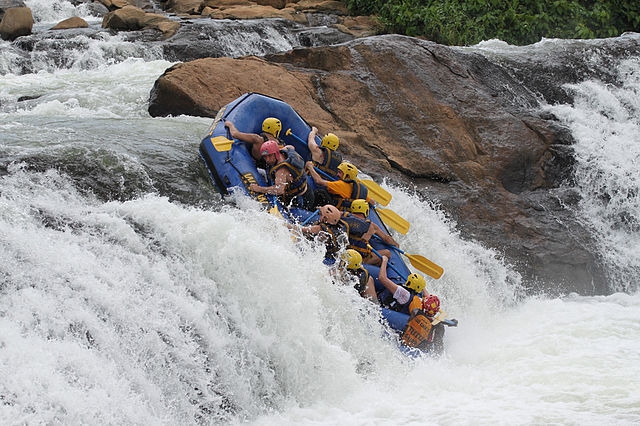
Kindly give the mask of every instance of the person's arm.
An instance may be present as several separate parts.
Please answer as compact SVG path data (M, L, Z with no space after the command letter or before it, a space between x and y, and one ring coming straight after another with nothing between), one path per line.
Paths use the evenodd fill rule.
M261 144L265 141L263 139L260 135L253 133L247 133L239 131L234 124L234 123L228 120L225 120L225 126L230 130L230 134L233 138L252 144Z
M389 291L390 291L396 301L401 304L409 303L411 297L411 293L405 288L395 283L388 278L386 272L386 268L388 261L388 257L383 255L378 278L381 284Z
M370 274L364 290L361 294L366 298L375 303L379 306L379 301L377 297L377 294L375 289L375 285L373 277Z
M383 255L379 271L378 277L379 281L385 288L391 292L391 294L395 294L399 286L388 278L386 270L387 269L388 257Z
M368 242L372 235L377 235L381 240L387 244L392 246L399 247L399 244L395 241L393 237L386 233L382 231L382 230L379 226L372 222L367 232L362 237Z
M310 151L312 160L321 163L324 159L324 155L322 151L315 141L315 139L318 129L314 126L310 132L308 136L308 147Z
M280 167L276 172L274 185L266 187L261 186L254 183L249 186L248 189L254 192L268 194L283 195L289 182L290 174L286 169Z
M314 166L313 162L309 161L307 162L306 163L306 167L307 172L312 178L316 184L321 186L326 187L328 182L321 177L317 172L314 167Z
M322 229L321 225L317 224L315 225L309 225L300 227L300 231L303 233L307 234L311 234L315 235L319 234L322 230Z

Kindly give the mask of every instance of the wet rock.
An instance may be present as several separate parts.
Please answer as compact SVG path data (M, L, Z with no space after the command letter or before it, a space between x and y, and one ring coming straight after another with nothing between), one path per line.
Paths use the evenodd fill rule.
M14 7L6 10L0 22L0 37L4 40L12 41L19 37L31 34L34 22L32 14L30 9L26 7Z
M0 18L1 20L4 15L4 14L8 9L12 8L23 7L27 7L23 0L0 0Z
M126 6L108 13L103 17L102 27L117 30L130 31L135 30L154 29L159 31L163 34L162 38L165 39L172 37L178 31L180 24L161 14L148 13L141 9L133 6Z
M71 17L60 22L50 29L54 30L58 30L76 28L88 28L88 23L83 19L79 17Z

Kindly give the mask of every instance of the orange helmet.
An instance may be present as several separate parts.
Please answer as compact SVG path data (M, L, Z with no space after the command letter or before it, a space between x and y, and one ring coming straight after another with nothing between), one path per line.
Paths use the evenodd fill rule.
M434 295L430 295L427 297L423 298L422 303L422 308L425 313L430 317L435 316L438 311L440 306L440 302L438 297Z
M324 222L332 225L336 225L342 217L342 212L332 205L328 204L319 208L320 212L321 218Z

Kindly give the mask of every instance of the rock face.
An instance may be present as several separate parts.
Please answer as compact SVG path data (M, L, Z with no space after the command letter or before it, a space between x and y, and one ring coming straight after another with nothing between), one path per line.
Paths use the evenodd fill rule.
M153 115L186 114L213 117L218 109L245 92L259 92L285 100L323 133L334 132L341 138L341 152L375 178L385 177L414 188L424 197L435 200L457 221L464 235L478 240L502 253L523 275L532 286L550 291L549 283L563 283L561 292L574 291L582 294L607 293L606 273L598 263L590 235L573 215L571 208L578 199L576 194L562 184L572 177L571 134L551 117L537 114L538 98L502 67L473 52L402 36L378 36L359 39L337 46L294 50L265 58L203 59L177 65L167 70L157 81L151 93L149 111Z

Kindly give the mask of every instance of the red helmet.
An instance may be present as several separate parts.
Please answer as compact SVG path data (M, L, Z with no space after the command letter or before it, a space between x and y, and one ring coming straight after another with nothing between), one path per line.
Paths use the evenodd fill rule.
M422 299L422 305L423 311L429 316L435 316L438 311L440 306L440 302L438 297L434 295L430 295Z
M268 140L261 145L260 151L262 156L264 156L272 154L277 154L279 151L279 146L277 142L273 140Z

